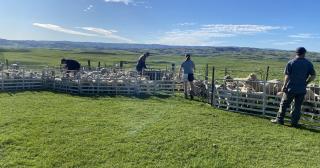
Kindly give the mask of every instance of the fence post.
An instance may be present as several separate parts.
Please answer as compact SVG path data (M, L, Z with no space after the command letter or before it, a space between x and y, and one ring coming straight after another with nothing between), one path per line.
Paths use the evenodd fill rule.
M209 65L207 63L206 66L205 77L205 81L208 81L209 77L208 79L209 73Z
M240 93L239 84L239 80L237 80L237 91L236 104L236 111L239 111L239 103Z
M266 81L268 81L269 76L269 72L270 68L268 65L266 75Z
M120 61L120 69L122 70L124 66L124 61Z
M225 75L223 76L227 76L228 74L228 68L226 66L225 71Z
M212 91L211 96L211 106L213 106L214 108L215 104L215 99L214 101L215 97L215 68L213 65L212 74L212 83L211 81L212 84L211 93Z
M25 69L23 67L23 80L22 78L23 82L23 91L25 88Z
M101 62L99 60L98 65L98 70L102 69L101 68Z
M2 79L1 77L2 85L1 89L4 90L4 74L3 70L1 71Z
M263 110L262 108L263 116L265 116L266 105L267 101L267 96L266 89L267 91L266 86L266 81L263 81L263 108L262 106Z
M8 59L5 60L7 71L9 68L9 64Z
M91 62L92 61L88 60L88 69L91 70Z
M100 75L99 73L97 80L97 94L99 97L100 93Z

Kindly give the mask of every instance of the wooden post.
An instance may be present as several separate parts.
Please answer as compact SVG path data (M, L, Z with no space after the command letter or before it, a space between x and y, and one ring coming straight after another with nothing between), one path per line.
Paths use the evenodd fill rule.
M22 77L23 85L23 91L25 88L25 69L23 67L23 79Z
M263 114L261 115L265 116L266 107L267 103L267 96L266 89L267 91L266 86L267 86L266 83L268 81L263 81L263 108L262 106L263 109L262 110Z
M82 89L82 84L81 86L82 82L81 84L81 79L82 78L78 79L78 92L81 96L83 94Z
M7 70L9 68L9 64L8 59L5 60L6 66Z
M175 64L174 62L171 66L172 74L173 76L171 77L175 78L176 77L176 73L175 70L176 72Z
M240 91L239 84L239 80L237 80L237 92L236 105L236 111L239 111L239 105Z
M98 65L98 70L102 69L101 68L101 62L99 60Z
M98 75L97 81L96 85L97 83L97 92L96 90L97 93L95 94L100 95L100 75Z
M2 77L1 79L2 85L1 89L3 92L4 88L4 73L2 69L1 73Z
M91 62L92 61L88 60L88 67L90 71L91 69Z
M176 68L175 69L175 64L173 62L172 67L172 72L175 72Z
M225 76L229 75L228 74L228 68L225 68Z
M266 75L266 79L264 80L268 81L269 76L269 72L270 68L268 65Z
M124 61L120 61L120 69L123 69L124 65Z
M208 81L209 77L208 79L209 73L209 65L207 63L206 66L205 77L205 81Z
M215 97L215 67L213 67L212 72L212 84L211 93L212 91L211 96L211 106L213 106L214 108L215 104L215 99L214 101Z

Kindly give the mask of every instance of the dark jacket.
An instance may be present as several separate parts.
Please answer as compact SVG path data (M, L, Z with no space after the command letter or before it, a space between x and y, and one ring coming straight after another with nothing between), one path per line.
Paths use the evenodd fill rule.
M142 70L147 68L146 64L145 60L146 62L146 57L145 56L141 56L138 61L136 66L136 70L139 72L143 71Z
M80 70L81 66L81 65L78 61L74 60L65 60L64 64L66 65L66 69L72 71Z

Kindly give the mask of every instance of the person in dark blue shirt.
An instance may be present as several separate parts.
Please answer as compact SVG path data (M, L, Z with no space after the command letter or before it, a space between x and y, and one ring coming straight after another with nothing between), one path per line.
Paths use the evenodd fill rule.
M81 64L77 61L76 60L68 59L63 58L62 60L61 58L61 64L63 69L66 70L67 75L72 72L74 73L74 75L78 72L79 72L81 68Z
M294 109L292 113L291 124L293 127L297 127L300 119L301 113L301 107L305 96L307 91L306 90L307 85L311 82L316 79L316 73L313 65L310 61L305 58L307 51L304 47L299 47L296 51L296 57L289 61L285 69L285 78L284 85L281 92L284 92L280 105L280 108L276 119L271 122L283 125L284 121L285 114L288 108L294 99Z
M146 64L146 60L150 55L150 53L148 52L139 57L139 59L136 66L136 69L139 74L142 74L144 70L145 69L147 68Z
M195 88L193 81L194 81L194 77L195 65L193 61L191 59L191 54L187 54L185 55L186 59L181 65L179 72L179 77L181 80L181 73L183 69L183 74L184 90L185 98L188 98L188 83L190 83L190 96L191 100L192 100L194 96L194 92Z

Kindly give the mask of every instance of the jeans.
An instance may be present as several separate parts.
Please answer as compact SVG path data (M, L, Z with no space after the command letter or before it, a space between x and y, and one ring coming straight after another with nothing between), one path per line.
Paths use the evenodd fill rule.
M284 118L288 107L290 106L293 100L295 100L294 103L294 109L292 113L291 124L294 125L298 125L301 115L301 108L304 100L305 94L299 94L285 93L282 98L280 105L280 108L278 113L277 116L278 121L283 123L284 122Z

